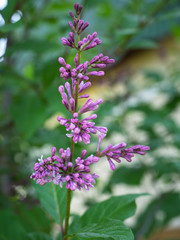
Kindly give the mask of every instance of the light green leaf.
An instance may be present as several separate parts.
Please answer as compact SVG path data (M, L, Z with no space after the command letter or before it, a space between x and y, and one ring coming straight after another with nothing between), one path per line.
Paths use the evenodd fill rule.
M36 190L37 193L40 201L45 210L49 213L52 218L58 223L64 219L66 210L66 193L67 191L65 187L61 188L53 183L46 183L46 184L42 186L38 184L36 184L33 180L33 185Z
M157 48L157 46L158 46L156 42L148 39L138 39L140 40L135 40L131 42L127 45L127 49L139 49L137 48L146 49Z
M78 239L86 239L93 240L98 239L102 239L125 240L133 240L134 238L131 230L126 226L122 223L122 221L115 219L107 219L98 224L91 224L81 229L80 232L75 233L73 236L78 237Z
M117 37L120 37L129 35L133 35L137 33L138 29L136 28L128 28L126 29L122 29L117 31L116 33Z
M62 235L60 231L56 238L56 240L62 240Z

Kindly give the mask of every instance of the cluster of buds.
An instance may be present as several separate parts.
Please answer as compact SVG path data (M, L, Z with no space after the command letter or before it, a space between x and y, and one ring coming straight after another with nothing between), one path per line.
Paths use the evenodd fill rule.
M66 184L66 188L73 191L77 189L81 190L82 187L89 191L89 187L93 187L96 178L100 177L94 173L90 174L89 166L93 163L99 161L99 157L92 155L84 159L83 159L88 151L83 150L81 156L76 159L74 164L70 161L71 153L70 148L67 148L67 150L59 149L59 152L61 156L55 155L56 151L55 147L51 148L52 156L45 159L41 156L41 159L39 159L39 163L36 163L34 167L35 172L31 176L31 178L41 185L53 181L54 184L59 185L62 189L64 181Z
M90 34L85 38L84 38L80 41L78 43L78 49L81 49L79 50L83 51L93 48L102 43L101 39L100 41L98 37L95 36L97 36L97 32L94 32L91 36Z
M80 14L82 10L82 5L79 5L77 2L75 5L74 3L74 8L77 15L77 17L74 16L73 12L70 11L69 14L73 19L73 23L71 22L69 22L69 25L76 34L80 35L89 25L89 23L88 22L84 22L84 20L80 20Z
M71 131L71 134L65 134L69 137L74 139L73 140L75 143L84 141L85 144L89 144L90 142L90 133L95 134L96 134L98 130L101 133L106 134L107 132L107 128L103 127L96 127L94 122L90 122L89 120L92 120L98 117L97 116L96 114L93 114L89 117L85 118L81 120L78 120L78 113L74 113L72 119L66 119L60 116L57 117L57 121L58 120L60 124L65 126L67 131Z
M104 75L104 71L92 71L92 69L97 68L105 68L107 64L109 64L114 63L114 59L109 59L109 57L108 56L104 56L102 53L97 56L94 57L91 61L87 61L83 64L78 64L78 54L74 59L75 65L76 67L75 68L71 68L71 65L67 64L66 63L64 59L65 58L60 57L58 60L61 65L63 65L63 67L60 67L59 72L60 70L60 76L66 80L73 79L77 79L77 77L80 81L87 81L89 80L89 76L102 76Z
M132 157L134 157L134 154L145 155L146 153L146 151L150 150L150 147L148 146L140 145L136 145L132 147L128 148L126 148L127 143L122 143L114 145L114 146L110 144L104 150L100 152L100 146L102 141L106 135L105 134L101 134L100 136L99 134L99 141L96 155L100 157L106 156L107 159L109 163L111 169L115 171L116 167L114 163L111 161L113 160L118 163L120 163L122 158L123 158L127 161L130 162L132 161Z
M90 76L103 76L105 71L94 71L94 68L98 69L105 68L107 64L113 64L115 59L111 59L101 53L93 58L92 60L81 63L81 53L95 47L101 43L96 32L83 38L81 41L80 34L90 25L79 18L83 7L77 3L73 5L77 16L70 12L70 16L73 18L73 22L68 22L73 31L69 33L69 38L62 38L62 44L77 50L77 53L74 59L74 67L66 63L66 62L61 56L58 60L61 65L60 69L60 76L66 81L64 89L63 85L59 86L59 91L62 98L62 103L72 116L72 117L66 119L60 116L57 117L58 122L66 127L67 133L67 137L71 138L71 146L79 142L83 142L86 144L90 144L91 134L97 134L98 132L99 141L96 154L88 157L84 159L87 151L83 149L81 156L73 160L73 149L75 148L65 150L61 148L59 152L61 156L55 155L56 149L54 146L52 149L52 156L45 159L40 159L39 163L36 163L34 168L35 172L30 176L38 183L42 185L52 181L61 187L66 181L66 188L73 191L77 189L81 190L83 188L89 191L89 187L93 187L95 180L98 176L94 173L91 173L89 166L98 161L100 157L106 157L112 170L115 170L116 167L113 161L120 163L122 158L126 159L128 162L132 162L132 157L136 154L144 155L150 148L146 146L137 145L126 149L126 143L121 143L114 146L110 145L104 150L100 151L101 144L107 133L107 128L96 126L92 120L96 119L97 115L93 113L88 117L82 118L83 114L88 112L95 111L103 101L101 98L94 101L90 98L89 94L83 92L91 86L89 79ZM81 98L88 98L82 107L78 109L78 100ZM75 37L77 34L77 40Z

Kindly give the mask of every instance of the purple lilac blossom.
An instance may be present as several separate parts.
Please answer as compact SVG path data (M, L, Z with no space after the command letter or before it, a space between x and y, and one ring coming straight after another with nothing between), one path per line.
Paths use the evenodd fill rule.
M81 12L83 7L82 5L79 5L79 3L75 3L74 5L74 9L75 9L77 15L80 15Z
M79 114L82 114L89 111L93 111L97 109L98 109L99 105L104 101L101 99L99 99L94 102L93 101L91 98L89 98L79 111Z
M67 81L65 85L65 86L67 90L69 96L69 100L68 101L68 97L66 93L65 92L64 86L62 85L59 86L59 91L62 97L62 102L64 106L65 106L68 111L73 112L75 108L75 101L71 94L71 87L69 83Z
M89 120L92 120L98 117L97 116L96 114L93 114L90 116L81 120L78 120L78 113L74 113L72 119L66 119L60 116L57 117L57 121L58 120L60 124L65 126L67 131L71 131L71 134L65 134L69 137L74 139L73 140L75 143L84 141L85 144L89 144L90 142L90 133L95 134L97 133L97 131L101 132L102 134L106 134L107 132L107 128L103 127L96 127L94 122L90 122Z
M71 78L79 78L81 83L81 81L85 80L85 81L89 80L88 74L89 75L98 76L102 76L104 75L104 71L97 71L87 72L90 70L94 68L105 68L107 64L109 64L114 63L114 59L111 59L107 56L105 56L101 53L93 58L90 62L87 61L83 64L78 64L78 55L77 53L74 59L74 60L76 68L72 68L70 65L65 62L64 58L60 57L58 60L60 64L64 66L59 69L60 73L61 73L60 76L67 80ZM71 34L73 34L72 32Z
M74 34L75 33L71 32L70 31L69 36L67 39L63 37L62 39L61 37L62 44L66 46L68 46L72 48L75 48L75 43Z
M141 145L136 145L132 147L128 148L126 148L126 143L122 143L112 146L114 145L109 145L102 151L101 152L99 151L100 147L102 141L105 136L105 134L100 134L99 137L99 141L97 151L97 156L101 157L106 156L109 163L111 169L115 171L116 167L112 160L119 163L121 162L121 158L127 159L125 160L129 162L133 161L132 160L132 157L134 157L134 154L145 155L146 153L146 151L150 150L150 148L149 146Z
M83 91L91 86L91 82L86 82L85 84L82 80L81 83L79 85L79 93L83 92Z
M102 76L104 75L104 71L95 71L87 72L87 70L91 70L93 68L102 68L106 67L106 64L91 64L87 61L83 64L81 64L77 65L76 62L77 61L75 57L75 60L76 68L70 68L72 67L68 64L66 64L64 59L63 58L59 58L59 62L65 67L60 67L59 70L60 72L60 76L67 80L71 78L79 79L81 81L79 82L86 80L84 81L88 81L89 79L88 75L98 76Z
M97 32L94 32L94 33L90 35L90 34L86 37L82 39L82 40L78 42L78 50L79 48L82 52L83 51L93 48L102 43L101 39L100 41L98 37L95 36L97 36Z
M62 44L75 49L78 51L74 59L75 67L71 67L71 65L66 63L65 59L61 57L58 60L63 67L59 67L60 75L67 82L71 78L72 84L66 82L64 87L63 85L59 86L59 91L62 97L62 102L66 109L71 113L73 117L67 120L59 115L57 119L61 125L65 125L67 131L71 131L71 133L66 135L71 138L75 143L83 141L88 145L90 142L90 134L94 134L98 131L100 132L99 137L99 141L97 149L96 156L92 155L84 159L87 151L83 149L81 157L76 158L75 160L71 159L71 152L69 148L65 150L61 148L59 151L61 156L55 155L56 151L55 147L52 148L52 156L45 159L41 158L38 163L35 164L34 168L35 172L31 176L32 179L36 180L36 183L43 185L48 182L52 182L62 187L64 182L66 184L66 188L73 191L77 189L81 190L83 188L89 191L89 187L93 187L95 180L98 176L94 173L90 173L89 165L98 161L100 157L106 156L112 170L115 170L116 167L113 161L117 162L121 162L121 158L125 158L128 162L132 162L132 157L136 154L144 155L150 149L148 146L140 145L136 145L130 148L126 148L126 143L118 144L114 146L110 144L107 148L100 152L100 146L107 133L107 129L104 127L96 127L94 122L90 121L97 117L97 115L93 114L79 121L78 116L87 112L96 110L103 101L102 99L99 99L94 102L89 96L89 94L83 94L81 93L92 85L88 78L91 76L103 76L105 71L92 71L95 69L105 68L107 64L114 63L114 59L111 59L107 56L105 56L101 53L93 58L93 59L80 64L80 58L81 52L95 47L101 43L96 32L92 33L80 40L76 40L74 33L78 35L78 39L80 38L80 34L88 27L89 23L80 19L80 14L82 10L82 6L75 2L74 7L77 18L72 12L68 12L74 21L68 23L73 31L74 32L70 32L68 38L62 37ZM88 98L85 104L78 110L77 107L77 102L79 98ZM66 87L67 94L65 91Z
M70 148L67 148L67 150L59 149L60 157L57 155L55 155L56 149L54 146L51 151L52 152L52 156L42 160L42 156L38 163L35 163L34 170L35 172L30 176L34 181L35 179L37 184L44 185L45 183L52 182L57 185L59 185L62 189L64 183L66 184L66 188L73 191L77 189L80 190L83 188L87 190L95 184L95 179L100 177L94 173L91 173L89 166L94 163L99 162L99 157L91 155L85 158L87 151L83 149L81 156L75 159L75 163L70 162L70 158L71 154Z

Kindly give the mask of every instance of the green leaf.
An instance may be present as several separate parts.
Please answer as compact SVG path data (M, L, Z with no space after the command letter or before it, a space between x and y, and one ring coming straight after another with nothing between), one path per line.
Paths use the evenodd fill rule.
M166 162L164 158L163 159L159 158L157 158L157 163L153 165L152 169L153 168L154 169L156 176L155 174L155 178L159 179L161 176L161 180L162 179L167 176L165 175L170 175L170 177L173 173L175 177L175 173L179 174L180 170L180 162L178 161L172 161L172 158L171 161L173 162ZM174 179L170 179L173 181L174 181Z
M58 90L58 87L57 82L53 82L49 87L45 89L44 94L48 100L49 105L51 106L51 110L55 112L62 112L60 111L64 112L65 108L63 104L62 105L62 100ZM49 97L50 96L52 97Z
M180 210L180 193L178 192L172 192L174 191L162 194L161 200L161 206L160 210L164 212L165 213L164 215L163 224L165 225L169 222L174 218L179 216ZM171 206L175 206L174 208Z
M164 76L163 75L161 72L152 70L145 70L144 73L145 77L151 80L154 80L154 82L158 82L162 81Z
M16 1L17 0L8 0L7 6L1 11L1 13L5 21L8 21L11 17L13 13L15 7Z
M46 183L46 184L42 186L33 182L33 185L36 190L37 193L40 201L42 205L44 208L54 220L58 223L60 223L60 217L62 222L65 217L66 209L66 193L67 191L65 187L61 188L53 183Z
M22 26L22 19L20 19L20 20L14 23L8 23L0 27L0 32L7 33L11 31L13 31L18 28Z
M24 136L26 138L27 138L31 137L34 133L44 122L46 118L46 110L45 105L42 101L37 95L33 94L29 94L27 95L21 95L16 97L12 106L11 107L11 111L12 117L16 125L19 130Z
M47 50L49 51L53 49L59 49L59 44L55 43L56 42L51 42L47 40L29 39L27 40L22 41L24 42L17 42L8 48L6 52L7 55L11 54L18 51L33 51L39 53L43 53L47 51Z
M110 180L109 180L107 185L105 186L104 191L108 191L109 190L111 191L112 186L116 184L123 183L125 183L129 185L139 185L143 176L144 176L145 170L143 167L119 167L121 168L117 168L112 174Z
M116 196L112 197L102 202L94 204L93 206L89 208L79 220L75 221L73 221L72 226L73 230L74 228L74 224L82 228L83 227L90 224L99 223L105 219L106 218L110 218L120 220L124 220L128 218L134 214L136 209L135 199L140 196L142 196L142 194L128 194L130 195Z
M59 64L57 60L58 59L51 59L51 60L47 62L43 65L43 69L40 71L42 71L43 85L46 90L53 81L56 77L59 77L59 73L58 69L60 65ZM58 96L59 98L59 95Z
M173 34L178 41L180 41L180 29L179 24L178 26L174 26L172 30Z
M107 219L98 224L92 224L85 227L81 229L81 231L76 233L72 236L78 237L78 239L87 239L92 240L98 239L102 239L125 240L133 240L134 238L131 230L126 226L122 223L122 221L115 219Z
M116 36L122 38L120 37L131 35L135 35L133 34L137 33L138 29L136 28L127 28L119 30L116 32Z
M12 212L4 210L1 210L0 217L0 234L1 232L0 240L2 235L3 236L2 239L15 240L13 239L24 240L24 230L19 222L17 218Z
M180 210L180 203L179 205L180 199L180 193L178 192L171 192L173 191L169 192L163 193L156 197L156 199L151 201L148 205L138 217L136 223L136 224L133 230L138 239L142 237L142 236L145 237L149 235L156 230L157 232L157 228L162 229L167 226L168 223L172 221L172 219L173 219L179 216Z
M0 240L8 240L6 237L0 234Z
M32 81L36 81L35 72L35 66L31 63L30 63L26 65L23 70L23 74L25 77L26 78Z
M56 240L62 240L62 235L60 231L56 238Z
M170 20L179 19L180 14L180 10L177 6L177 9L172 10L168 12L166 12L156 17L155 21Z
M18 217L19 221L27 233L28 232L42 232L46 233L50 232L52 223L52 221L48 215L47 217L47 215L40 206L35 206L29 210L29 208L27 208L25 204L20 203L16 203L14 208L18 213Z
M135 40L131 42L127 45L127 49L138 49L138 48L142 49L157 48L157 46L158 46L156 42L148 39L143 39L145 40L141 39L137 39L139 40Z
M27 240L53 240L51 239L53 238L48 235L44 233L31 233L27 234Z

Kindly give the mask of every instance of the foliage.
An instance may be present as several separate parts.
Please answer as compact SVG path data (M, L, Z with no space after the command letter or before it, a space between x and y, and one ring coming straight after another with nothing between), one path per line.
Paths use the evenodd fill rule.
M63 111L58 92L54 92L62 81L59 77L57 59L60 55L73 62L73 53L60 46L60 37L67 34L67 13L75 1L70 0L56 1L37 1L9 0L7 6L0 12L5 22L0 27L0 38L7 41L7 47L1 60L0 71L0 88L2 92L0 99L0 129L1 157L2 161L0 173L1 185L1 191L0 208L5 210L0 210L0 239L6 240L17 239L36 239L47 240L53 237L48 235L52 228L53 222L52 218L57 221L57 212L53 212L51 205L56 201L54 194L57 190L57 198L64 201L60 196L64 193L56 189L49 197L49 202L42 201L49 191L48 187L41 192L36 188L39 193L42 205L50 215L47 215L37 203L30 187L29 175L38 150L50 143L56 146L60 141L62 146L66 148L68 144L64 129L54 124L54 112L58 113ZM179 93L178 82L180 75L178 69L171 65L168 76L153 70L144 71L145 87L157 92L166 96L167 100L161 109L155 109L151 102L139 101L139 95L145 92L133 83L133 79L128 81L128 93L130 97L135 97L137 104L130 105L126 96L119 96L106 102L106 108L101 108L99 112L101 117L98 121L103 121L107 115L113 116L113 121L107 121L110 134L108 135L110 142L114 133L120 132L133 144L137 143L130 133L127 128L127 117L137 113L142 113L144 117L142 122L136 127L137 133L144 132L147 136L147 142L152 148L151 156L152 161L143 162L139 161L136 165L120 167L114 172L102 191L111 194L115 186L122 184L129 186L139 186L143 181L146 175L150 175L152 186L156 186L156 198L152 200L139 216L133 229L136 237L149 235L158 228L162 228L179 215L179 194L175 187L179 179L179 157L164 152L158 153L158 149L172 147L176 150L179 148L180 138L179 125L171 116L177 111L179 104ZM85 5L86 13L86 20L90 20L92 29L96 26L97 31L105 46L102 52L116 57L118 65L131 50L157 48L159 40L172 33L179 37L179 1L146 0L134 1L110 1L106 0L100 1L90 0L92 1L80 1ZM135 213L135 197L120 211L122 202L118 202L120 214L119 218L108 214L110 224L105 225L96 221L96 232L92 232L92 222L77 231L75 237L82 239L109 239L107 234L112 230L115 234L113 239L117 239L116 234L126 233L126 239L133 239L131 231L121 221ZM80 218L76 217L79 223L83 222L91 212L87 212ZM24 186L26 194L22 191L18 192L15 186ZM122 114L112 114L120 107L124 109ZM161 181L168 189L161 189L159 181ZM120 197L111 197L106 201L115 201ZM77 146L75 155L81 150L81 146ZM47 122L47 118L52 123L50 128ZM98 204L91 208L95 208L100 209ZM86 57L91 58L93 51ZM96 217L101 215L96 210ZM127 214L126 208L132 212ZM158 214L162 214L162 218L158 218ZM74 221L70 228L74 229ZM16 16L20 20L13 20Z
M114 187L120 184L125 184L133 187L142 185L145 178L148 176L150 181L150 185L153 189L156 197L151 200L138 218L134 227L134 231L137 238L150 234L156 229L162 228L172 221L173 218L179 217L179 210L172 207L178 205L180 195L177 188L178 184L180 167L178 151L179 147L179 143L178 139L180 134L179 123L174 113L178 114L179 102L179 82L180 72L176 69L176 65L170 67L168 76L152 70L144 71L144 77L147 81L146 84L149 88L148 91L157 90L154 95L145 101L145 98L143 101L138 97L145 91L141 89L137 90L140 92L133 92L127 100L127 104L124 111L118 114L114 109L117 109L119 105L119 101L116 99L110 102L111 115L116 114L108 124L112 126L109 138L112 139L111 135L113 136L116 132L123 133L133 144L137 140L131 137L132 133L128 130L127 120L129 116L141 116L141 121L134 126L134 131L143 132L146 137L146 140L151 148L151 160L139 161L134 165L128 166L128 165L119 167L114 171L103 190L103 192L113 193ZM161 96L165 99L162 106L156 106L157 97ZM136 104L133 103L130 98L136 98ZM103 120L105 116L102 111L100 115ZM141 141L140 137L137 141Z

